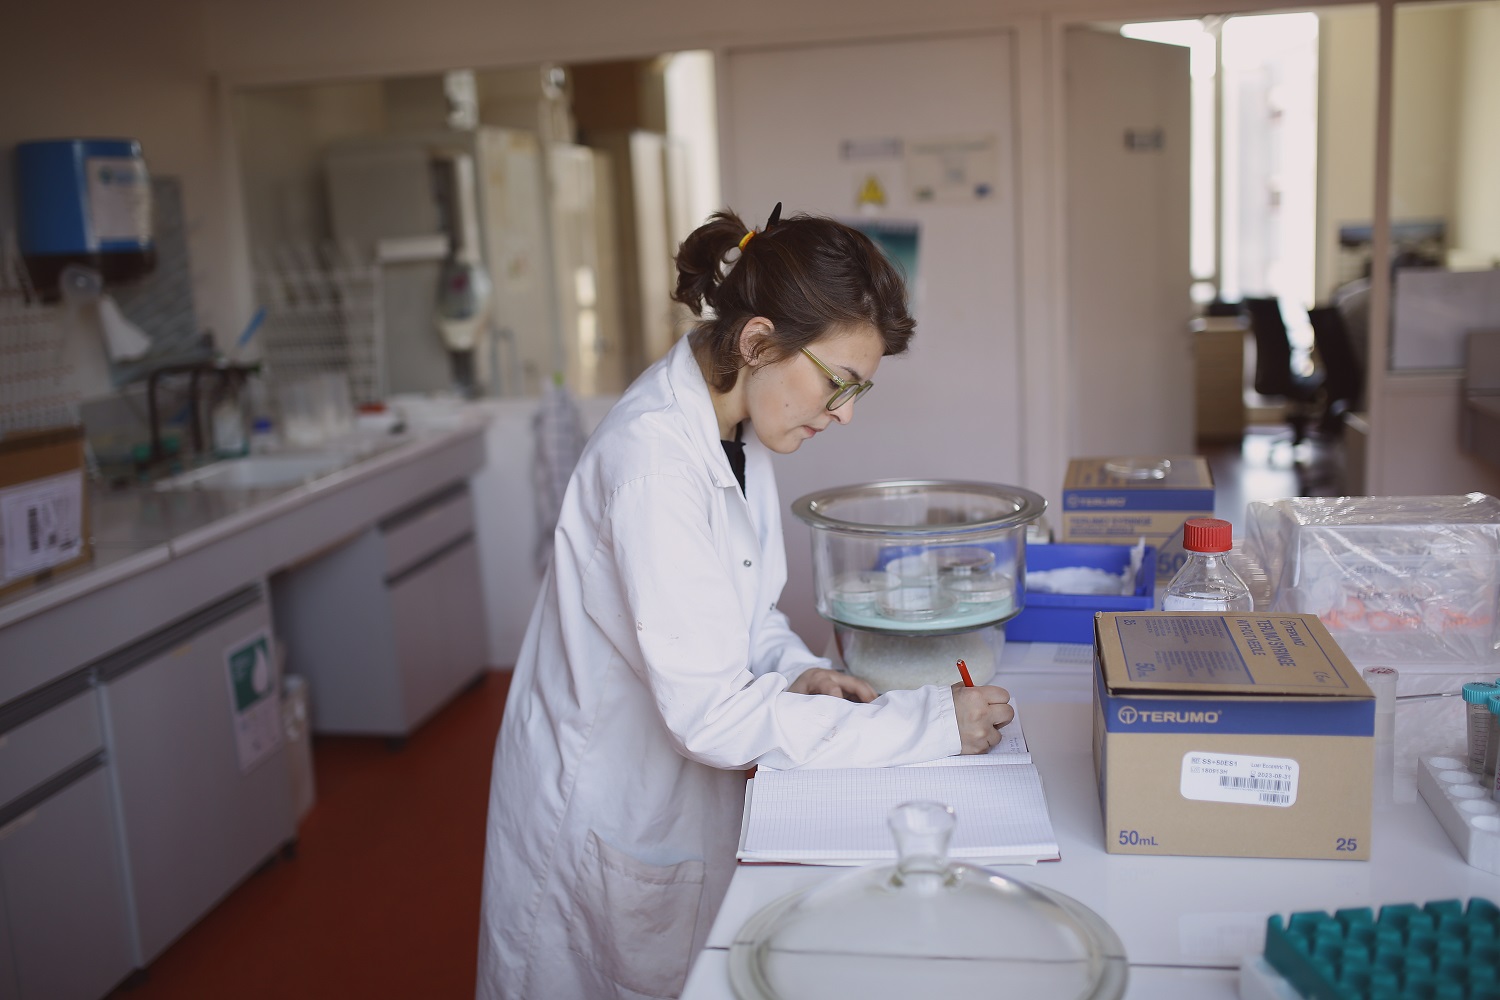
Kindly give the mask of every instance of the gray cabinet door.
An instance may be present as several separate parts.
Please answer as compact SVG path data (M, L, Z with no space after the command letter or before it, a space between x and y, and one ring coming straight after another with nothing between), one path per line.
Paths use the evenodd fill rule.
M395 646L395 656L402 695L403 730L408 733L429 716L451 691L445 690L443 620L441 575L446 558L425 564L389 586L388 594Z
M485 605L477 544L471 540L468 544L456 549L445 562L441 583L441 595L445 644L446 683L450 694L467 683L487 667L488 637L485 619Z
M168 651L107 681L103 687L113 759L119 790L127 861L134 886L136 917L144 960L150 961L295 834L286 746L278 746L247 772L241 770L225 653L269 624L267 605L261 601L203 628Z
M0 884L0 1000L19 1000L19 982L16 969L16 956L9 928L9 918L2 884ZM3 876L0 876L0 883L3 883Z
M441 707L483 668L487 646L478 552L471 535L389 587L397 660L401 674L405 714L409 727L414 728Z
M0 882L3 886L5 915L0 915L0 940L7 916L15 962L11 982L9 961L0 970L0 998L18 997L22 1000L98 1000L130 973L134 964L129 940L127 906L121 875L106 770L97 766L0 830Z

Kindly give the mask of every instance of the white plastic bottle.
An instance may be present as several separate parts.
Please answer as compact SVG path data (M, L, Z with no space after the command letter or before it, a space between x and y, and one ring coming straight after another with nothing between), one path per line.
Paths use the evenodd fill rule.
M1222 557L1232 546L1232 525L1227 521L1210 518L1191 518L1184 523L1183 546L1187 553L1186 561L1167 587L1163 598L1162 611L1213 611L1220 612L1253 611L1253 599L1246 585Z

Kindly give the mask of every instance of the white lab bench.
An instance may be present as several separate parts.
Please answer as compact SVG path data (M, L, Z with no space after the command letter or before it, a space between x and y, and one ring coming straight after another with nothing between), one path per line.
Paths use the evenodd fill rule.
M1377 756L1371 855L1368 862L1107 855L1105 849L1091 754L1090 666L1086 647L1012 643L1006 647L995 682L1009 688L1024 712L1027 742L1043 778L1050 815L1061 850L1061 861L1001 868L1004 874L1069 894L1100 914L1119 935L1130 961L1130 1000L1216 1000L1238 997L1238 970L1242 957L1262 952L1266 917L1306 910L1324 910L1478 896L1500 901L1500 878L1466 864L1415 788L1415 753L1426 754L1454 739L1453 752L1463 745L1463 710L1460 698L1410 702L1398 706L1395 743ZM715 923L689 977L682 1000L728 1000L734 996L728 977L728 951L744 922L772 900L849 869L790 865L740 865Z

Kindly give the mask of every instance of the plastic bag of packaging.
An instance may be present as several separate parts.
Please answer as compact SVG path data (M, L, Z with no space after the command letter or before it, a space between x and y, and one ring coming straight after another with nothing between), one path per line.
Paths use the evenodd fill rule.
M1347 656L1357 665L1400 664L1493 665L1500 657L1500 501L1483 493L1458 496L1293 498L1247 504L1247 552L1267 573L1271 589L1269 610L1318 614Z

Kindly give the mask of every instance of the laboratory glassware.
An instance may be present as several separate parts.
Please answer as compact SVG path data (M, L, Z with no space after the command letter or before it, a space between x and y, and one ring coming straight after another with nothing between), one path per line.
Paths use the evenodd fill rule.
M834 996L990 996L999 987L1007 996L1084 1000L1112 1000L1124 995L1129 964L1118 936L1100 916L1068 896L946 857L956 816L945 804L918 801L896 805L889 818L899 854L896 863L862 867L778 900L751 917L737 934L729 955L730 982L739 1000L796 1000Z
M836 624L872 632L901 636L955 634L996 625L1016 615L1024 605L1025 534L1027 525L1043 514L1047 502L1034 492L1012 486L974 482L935 480L898 480L834 488L803 496L791 505L794 513L812 528L814 579L818 612ZM899 586L874 594L872 600L849 600L847 582L873 570L897 577Z
M1194 611L1219 612L1252 611L1255 604L1248 588L1222 556L1232 548L1232 526L1229 522L1213 518L1191 518L1184 522L1183 546L1187 553L1186 561L1168 585L1164 594L1162 607L1163 611Z

